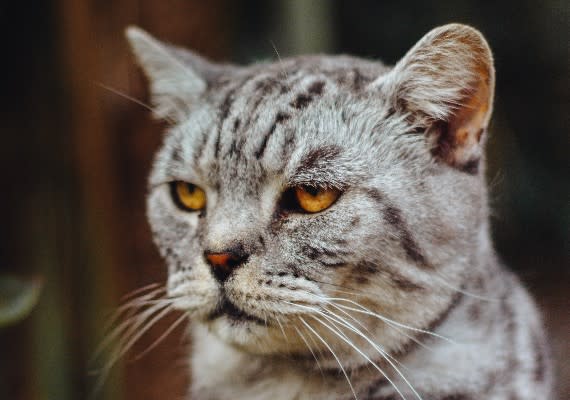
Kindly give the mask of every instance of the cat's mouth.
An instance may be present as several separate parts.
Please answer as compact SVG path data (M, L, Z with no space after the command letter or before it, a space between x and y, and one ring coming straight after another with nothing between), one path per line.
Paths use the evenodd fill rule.
M255 316L249 314L239 308L228 299L224 297L217 308L209 315L208 319L212 321L218 318L225 317L234 322L246 322L244 321L254 322L261 325L267 325L266 321L263 320Z

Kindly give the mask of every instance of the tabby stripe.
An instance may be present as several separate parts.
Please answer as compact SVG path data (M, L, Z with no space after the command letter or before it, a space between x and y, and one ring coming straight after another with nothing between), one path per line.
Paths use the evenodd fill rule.
M200 142L195 148L193 153L193 157L195 161L195 164L198 164L197 160L198 160L202 153L210 135L213 132L204 132L200 141Z
M233 89L229 90L220 108L220 117L218 125L218 129L217 136L215 144L214 158L218 158L220 146L221 137L221 133L223 125L229 113L233 99L233 96L238 87L234 87Z
M352 89L355 91L361 91L365 84L371 80L369 79L363 75L362 74L356 67L354 70L353 68L353 76Z
M383 215L384 221L397 230L400 243L408 258L419 266L426 269L433 269L433 266L429 263L415 240L402 216L401 210L386 201L382 193L375 189L368 189L367 192L370 197L380 204L384 205Z
M247 83L253 76L248 75L241 81L227 92L225 97L220 107L220 118L218 124L218 129L217 136L215 144L215 150L214 155L216 159L218 158L221 138L222 128L226 120L230 113L231 107L233 103L235 93Z
M256 120L259 116L258 110L263 100L268 98L271 93L276 89L282 87L282 84L273 77L268 77L270 78L265 78L257 82L254 90L257 92L255 96L255 100L247 113L249 117L246 121L244 128L245 131L252 125L252 121Z
M311 95L320 95L324 92L323 91L325 85L325 82L323 81L315 81L309 86L308 91Z
M296 109L301 109L305 108L318 96L322 94L325 83L322 81L316 81L311 84L308 89L307 93L302 93L298 94L294 100L290 102L290 106Z
M354 267L354 273L357 274L356 278L357 282L366 282L368 276L378 274L385 278L387 278L390 283L397 288L403 291L409 292L421 290L425 288L410 280L393 269L389 269L381 265L379 265L366 261L365 261L358 264Z
M402 217L400 210L394 206L388 205L384 211L384 220L398 230L401 243L409 259L410 259L421 266L427 268L431 268L431 265L428 264L418 245L413 238L413 237Z
M177 163L181 163L183 162L182 153L182 148L181 150L180 144L176 144L172 150L171 157L172 160Z
M270 137L274 132L278 124L280 124L285 121L291 117L288 113L278 112L272 125L267 133L264 137L261 144L259 149L255 152L255 156L258 160L262 158L264 154L268 141Z
M340 156L342 150L339 146L331 145L326 145L312 150L306 154L300 162L295 174L300 175L314 169L317 169L320 165L329 163Z

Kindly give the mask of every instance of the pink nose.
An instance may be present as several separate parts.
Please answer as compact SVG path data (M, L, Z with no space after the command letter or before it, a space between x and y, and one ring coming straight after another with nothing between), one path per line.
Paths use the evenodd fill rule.
M231 253L210 253L205 255L208 262L212 267L216 268L220 267L224 268L229 267L230 262L234 258Z
M219 252L221 253L204 252L205 259L211 267L213 274L217 280L223 283L230 276L233 271L248 259L248 255L240 251L232 251L228 252Z

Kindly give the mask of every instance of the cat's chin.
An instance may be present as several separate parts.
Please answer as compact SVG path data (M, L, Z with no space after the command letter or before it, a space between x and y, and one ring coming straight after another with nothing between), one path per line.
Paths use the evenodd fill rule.
M289 354L300 351L304 351L302 345L284 339L283 332L278 328L245 318L237 319L232 316L224 315L212 320L204 322L209 332L226 344L241 351L253 354L262 355Z

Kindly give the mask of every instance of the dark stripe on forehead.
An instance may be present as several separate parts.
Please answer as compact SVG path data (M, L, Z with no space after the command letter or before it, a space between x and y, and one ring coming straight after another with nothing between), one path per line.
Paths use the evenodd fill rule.
M260 113L258 110L262 104L265 106L261 111L262 113L267 106L264 101L269 99L271 95L279 89L283 89L284 84L279 80L273 76L265 76L256 82L252 93L248 95L251 100L247 103L246 107L243 111L244 116L247 116L244 122L244 131L248 130L252 123L258 119ZM270 104L268 108L272 108Z
M270 137L274 132L277 126L287 120L291 117L289 114L282 112L278 112L273 123L268 131L264 137L261 144L259 148L255 153L255 157L259 160L263 157L267 144Z
M317 169L321 168L335 159L338 158L341 152L341 148L339 146L331 145L326 145L312 150L305 155L301 161L296 171L297 175L301 174Z
M356 68L351 72L353 73L352 88L353 90L357 91L361 91L366 84L370 81L370 79L366 77Z
M239 117L234 120L233 130L232 128L234 134L238 132L241 123L241 119Z
M233 99L234 91L235 93L236 88L233 88L227 93L225 98L220 107L220 111L218 125L217 135L215 145L214 157L218 159L220 144L222 127L229 113Z
M244 86L246 82L253 78L248 75L243 79L235 86L228 90L221 104L220 109L216 142L215 143L215 149L214 154L215 158L218 158L221 138L222 128L226 120L230 113L231 109L237 90Z
M301 109L306 107L313 99L313 97L308 95L304 93L301 93L297 95L297 96L290 104L293 108L297 109Z
M419 266L426 269L432 269L433 267L427 260L421 250L403 217L401 210L392 204L391 205L377 189L369 189L367 192L370 197L380 204L384 205L383 214L384 221L395 229L400 240L400 243L408 258Z
M308 90L309 94L314 95L321 95L323 92L325 86L325 82L323 81L315 81L309 86Z
M171 156L171 160L177 163L181 163L184 161L182 157L182 150L180 144L181 143L176 143L173 148L172 151Z
M196 146L194 146L193 153L193 159L195 164L198 164L198 160L202 154L202 153L211 134L213 134L213 129L215 128L212 128L208 131L202 132L202 136L201 136L200 140Z
M322 94L325 83L322 81L316 81L309 86L307 92L299 93L294 100L290 102L291 106L296 109L302 109L306 107L316 98Z

